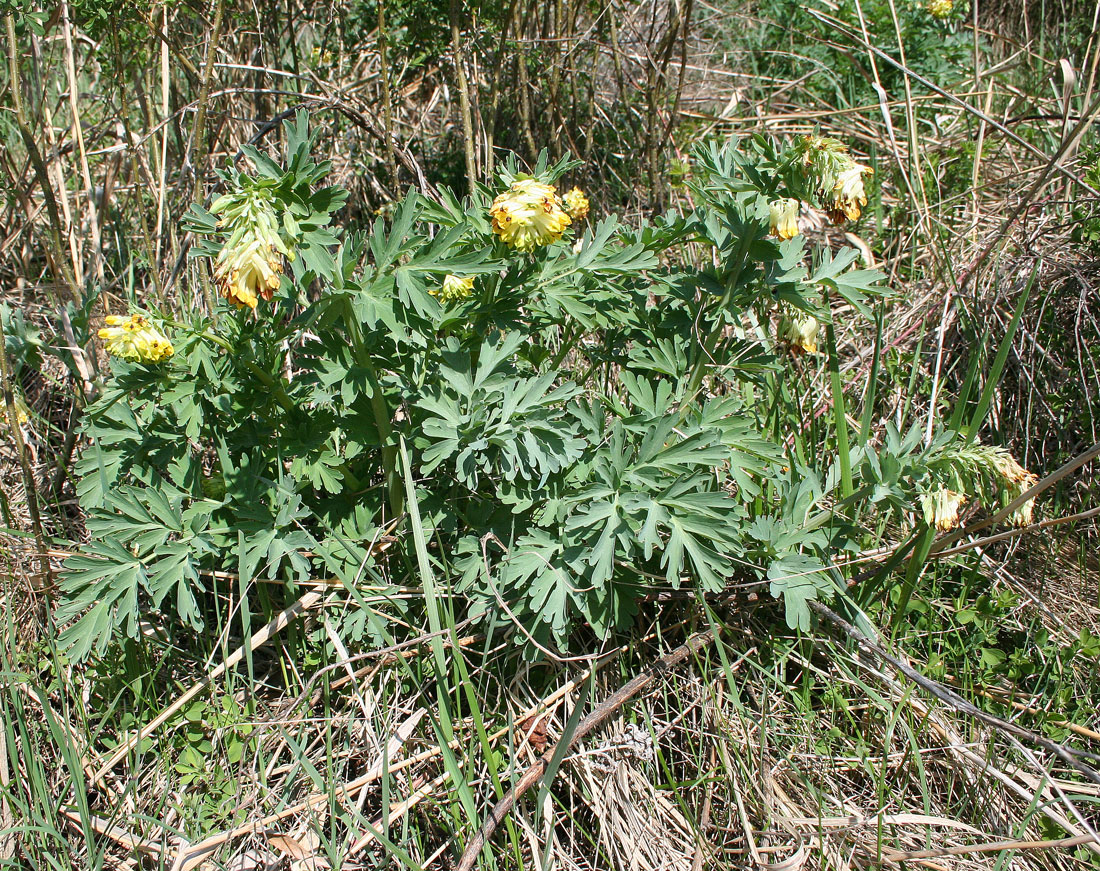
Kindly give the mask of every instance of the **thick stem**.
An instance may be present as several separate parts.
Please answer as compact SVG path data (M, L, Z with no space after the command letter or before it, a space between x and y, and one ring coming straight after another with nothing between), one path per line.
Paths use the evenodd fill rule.
M736 264L726 281L726 291L711 310L714 326L702 344L699 355L696 359L684 396L682 411L686 409L689 402L693 400L701 388L706 372L708 362L713 359L714 352L721 337L723 329L721 313L729 303L737 287L744 264L747 248L745 237L740 237L732 261ZM700 319L704 325L708 320L704 313Z
M846 406L836 347L834 326L830 322L826 327L826 338L828 354L828 366L830 374L838 457L841 473L841 495L845 498L849 497L853 491L848 424L846 412Z
M242 359L242 363L249 372L256 376L269 391L282 408L289 413L295 411L295 405L287 393L280 380L274 377L257 364L250 360Z
M358 324L352 312L347 311L347 320L356 362L366 370L371 389L370 401L372 414L380 443L383 469L390 509L394 519L404 511L404 494L402 481L399 473L397 448L393 439L392 414L386 402L378 372L364 343Z
M360 363L367 369L372 388L371 407L381 444L383 468L389 502L393 518L397 517L404 511L404 496L401 477L398 473L397 462L397 447L393 444L391 416L383 395L380 381L372 361L365 354Z
M398 173L394 141L392 100L389 77L386 29L384 9L384 0L377 0L378 4L377 10L378 36L381 83L383 95L383 121L384 127L387 164L391 179L390 184L396 198L397 195Z
M217 47L220 40L224 16L225 0L217 0L210 38L204 63L201 86L192 141L193 167L195 174L195 180L192 200L199 201L203 192L203 175L199 166L205 156L203 139Z
M497 130L500 120L500 83L505 55L506 44L509 30L515 14L515 8L518 0L510 0L510 4L507 12L502 19L500 36L493 70L489 101L490 107L488 128L485 133L486 137L485 150L485 166L486 176L491 178L494 162L493 148Z

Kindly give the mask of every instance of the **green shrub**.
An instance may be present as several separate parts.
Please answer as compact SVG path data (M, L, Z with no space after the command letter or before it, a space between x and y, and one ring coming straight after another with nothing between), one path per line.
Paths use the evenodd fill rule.
M786 448L768 392L796 369L795 351L816 352L816 324L830 322L831 300L868 315L870 298L884 294L878 271L852 268L856 250L806 252L806 239L772 215L779 199L819 200L839 217L858 215L865 172L836 141L811 137L780 153L762 139L701 147L694 156L694 211L630 229L613 218L568 226L553 185L577 163L540 159L530 178L511 161L500 171L498 192L484 187L462 202L445 190L441 204L412 193L364 236L329 226L344 192L319 185L329 168L312 160L304 115L287 125L287 166L246 148L257 175L228 171L212 212L195 206L189 225L204 240L193 253L213 260L215 285L236 304L174 324L155 313L113 320L103 333L116 354L112 376L87 414L79 491L92 541L66 565L63 640L76 657L103 651L117 633L137 637L140 617L157 611L182 630L202 631L211 570L237 573L243 590L258 575L293 582L333 575L359 601L367 580L390 604L360 611L353 632L382 634L378 613L418 623L422 604L400 594L411 575L444 577L467 616L521 628L526 648L565 647L579 624L602 637L629 624L647 592L684 585L715 593L737 578L770 584L793 628L810 623L806 601L844 583L830 563L859 544L843 514L857 503L876 513L911 513L940 487L975 492L974 464L947 433L926 447L918 435L893 435L881 452L831 437L801 462ZM401 522L412 532L390 549L377 546Z

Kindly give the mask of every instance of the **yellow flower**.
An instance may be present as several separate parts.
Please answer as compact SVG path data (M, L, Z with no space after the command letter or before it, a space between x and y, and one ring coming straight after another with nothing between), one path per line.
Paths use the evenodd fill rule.
M560 239L565 229L570 223L570 218L562 209L560 200L553 186L540 183L533 179L525 179L514 182L507 191L496 197L489 211L492 218L492 228L507 245L522 251L528 251Z
M269 301L279 285L283 266L280 256L274 247L258 237L241 246L225 245L219 254L215 267L215 278L221 295L239 307L247 306L255 310L259 297Z
M1032 524L1035 505L1035 498L1033 497L1022 504L1011 513L1008 518L1009 522L1018 527L1024 527ZM1011 498L1015 499L1027 489L1037 483L1037 478L1036 477Z
M444 302L450 302L465 299L471 296L474 280L474 276L462 277L449 273L444 279L441 287L430 290L429 293Z
M837 224L859 218L862 206L866 206L867 200L863 177L873 174L871 169L855 162L850 155L846 146L838 140L829 137L805 136L797 142L796 151L801 155L807 181L822 199L824 207L832 221Z
M771 202L769 206L771 234L783 240L791 239L800 233L797 221L801 204L798 199L790 198L783 198Z
M239 307L255 309L259 298L269 300L280 283L284 256L292 260L295 253L284 243L279 231L279 221L271 193L263 189L246 189L222 195L211 204L211 211L219 216L218 224L230 233L215 262L215 279L221 295Z
M1010 503L1038 483L1038 477L1021 465L1006 449L994 448L992 452L992 464L999 475L1003 478L1005 497ZM1014 525L1020 527L1030 525L1033 521L1035 499L1031 498L1016 509L1009 515L1008 520Z
M945 19L953 12L954 0L927 0L925 7L929 14L939 19Z
M920 495L920 499L925 519L929 525L934 525L938 531L944 532L954 528L959 524L959 510L966 501L966 494L956 492L941 486L934 492Z
M783 319L781 331L781 338L790 346L791 350L800 353L816 354L818 350L817 340L820 327L818 320L813 316L803 312L797 312Z
M29 422L31 411L22 394L16 390L13 390L13 407L17 426L23 426ZM4 426L9 423L7 416L0 413L0 421Z
M841 224L845 219L856 220L861 216L861 207L866 205L867 198L863 180L863 176L872 174L872 169L853 162L841 172L834 183L831 193L832 201L827 210L828 214L835 224Z
M166 336L150 324L143 316L135 314L129 317L111 315L106 318L107 326L98 331L99 337L105 340L105 347L109 354L133 361L150 362L159 362L171 356L174 352L174 348Z
M590 204L588 199L579 187L574 186L569 192L564 195L563 199L565 211L573 221L579 222L584 220L588 215Z

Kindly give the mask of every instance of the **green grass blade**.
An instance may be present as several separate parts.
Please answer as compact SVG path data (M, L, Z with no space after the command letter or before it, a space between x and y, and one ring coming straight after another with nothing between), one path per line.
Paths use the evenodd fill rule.
M1011 348L1015 333L1021 319L1032 288L1037 277L1039 266L1036 264L1018 300L1016 310L1007 328L990 371L984 388L970 421L966 434L966 443L973 441L987 413Z
M825 326L828 357L828 365L830 376L835 427L836 431L836 444L841 473L841 496L846 498L852 494L853 490L848 424L835 339L835 332L831 323Z
M866 390L864 392L859 444L866 445L870 437L879 372L882 347L883 324L882 319L882 305L876 308L874 347L871 368Z

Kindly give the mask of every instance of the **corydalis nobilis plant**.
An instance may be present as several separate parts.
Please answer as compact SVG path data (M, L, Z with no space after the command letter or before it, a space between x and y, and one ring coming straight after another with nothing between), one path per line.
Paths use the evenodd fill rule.
M238 308L256 309L260 300L270 301L282 285L282 276L288 263L293 267L293 281L297 282L331 268L330 250L339 240L329 228L333 214L345 203L347 192L335 186L319 186L332 167L329 161L314 162L304 114L285 125L288 145L288 163L283 167L251 145L242 146L241 153L251 161L256 171L251 175L232 166L217 173L225 190L213 200L208 210L195 203L185 220L185 227L203 240L191 250L192 257L213 258L213 276L221 296Z
M568 648L578 625L601 638L630 625L644 597L685 585L706 594L748 581L768 584L793 628L809 626L809 598L844 593L841 558L860 545L846 511L894 512L903 524L923 524L920 495L949 480L943 460L907 442L858 450L852 498L839 494L835 447L827 439L803 457L784 448L789 433L771 415L771 389L796 363L765 326L785 316L798 326L787 342L816 350L816 323L830 324L834 300L861 317L885 294L878 271L855 268L855 250L809 250L805 237L772 237L771 201L814 196L815 180L797 182L801 154L760 140L702 145L694 154L690 209L633 227L608 217L579 229L581 200L556 188L578 162L541 159L524 174L515 159L506 160L493 181L462 200L444 188L437 202L412 193L361 233L330 226L345 192L323 185L327 164L313 161L304 115L287 124L285 164L247 148L252 170L227 169L215 202L222 217L196 205L187 224L198 236L196 266L231 284L214 312L183 313L171 336L177 352L155 365L118 360L84 423L89 446L77 466L91 541L67 564L58 618L69 623L61 638L76 658L104 649L119 635L138 637L143 619L195 632L215 614L209 573L282 580L288 587L315 576L337 578L343 586L342 637L377 643L424 622L424 600L407 594L427 569L453 597L449 606L492 631L510 632L529 653ZM889 449L905 460L906 475L884 479ZM280 599L243 597L241 606L278 608ZM237 230L263 213L263 229ZM393 533L394 545L383 552L373 544Z

